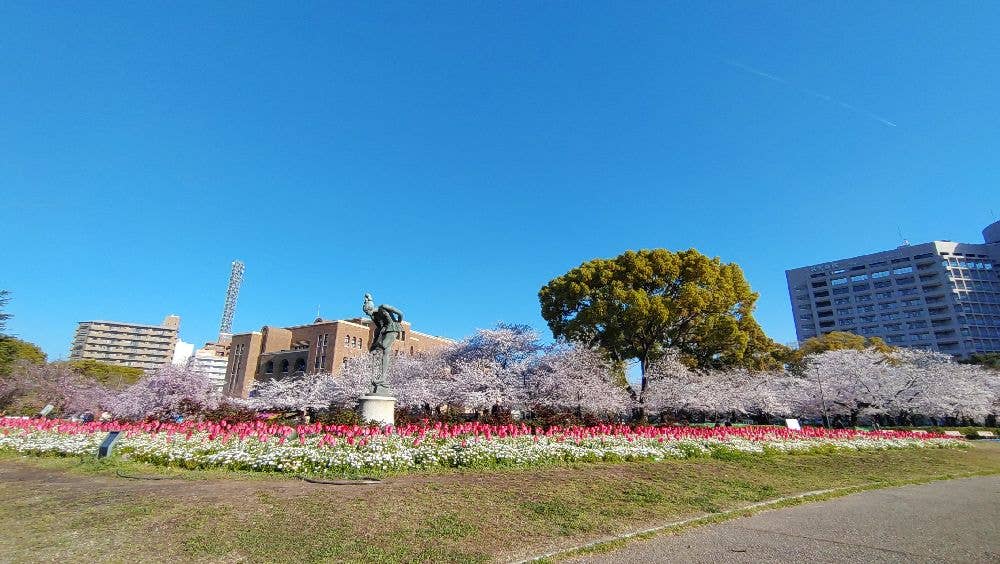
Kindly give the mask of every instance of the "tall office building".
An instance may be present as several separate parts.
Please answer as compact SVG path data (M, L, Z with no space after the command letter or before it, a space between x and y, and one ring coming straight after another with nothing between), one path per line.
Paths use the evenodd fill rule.
M845 331L868 337L880 337L892 346L919 347L966 358L971 354L1000 351L1000 220L983 229L984 244L937 241L913 245L905 244L897 249L788 270L786 275L798 341L834 331Z
M78 324L70 354L70 360L87 359L127 366L137 367L146 370L159 368L170 363L174 355L180 322L180 316L168 315L162 325L150 325L110 321L85 321Z
M317 319L311 324L284 328L267 325L259 331L232 335L223 393L233 397L247 397L257 382L296 374L337 373L349 358L367 353L374 331L371 320L357 318L348 320L331 320ZM451 340L411 330L409 322L402 321L403 331L392 347L395 353L412 355L455 343Z

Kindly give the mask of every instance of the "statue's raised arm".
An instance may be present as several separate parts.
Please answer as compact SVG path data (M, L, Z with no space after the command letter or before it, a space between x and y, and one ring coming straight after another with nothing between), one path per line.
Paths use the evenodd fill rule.
M403 321L403 313L398 309L386 304L380 305L380 309L384 309L392 318L396 322L398 323Z

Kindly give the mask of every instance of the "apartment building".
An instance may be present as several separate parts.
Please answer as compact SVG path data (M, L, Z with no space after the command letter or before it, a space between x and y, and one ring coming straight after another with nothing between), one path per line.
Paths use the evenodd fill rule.
M895 249L788 270L786 276L798 342L833 331L845 331L868 337L879 337L894 346L924 348L963 357L976 353L1000 352L1000 221L983 230L984 244L941 241L901 246Z
M326 320L318 318L311 324L289 327L264 326L261 330L248 333L233 334L223 390L225 395L235 397L247 397L257 381L296 374L337 373L351 357L367 353L374 331L370 319ZM404 321L402 333L393 346L395 354L418 354L455 342L450 339L413 331L408 322Z
M178 337L180 317L175 315L168 315L161 325L149 325L133 323L100 320L79 322L71 348L70 360L86 359L151 370L169 364L173 357Z
M215 391L221 392L224 387L227 370L229 345L222 343L206 343L204 347L195 351L187 361L188 368L193 372L205 375L212 384Z

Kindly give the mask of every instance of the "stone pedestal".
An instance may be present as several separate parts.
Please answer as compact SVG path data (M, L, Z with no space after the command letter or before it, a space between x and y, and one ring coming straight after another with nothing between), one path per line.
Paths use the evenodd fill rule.
M394 426L394 413L396 398L390 396L372 395L364 395L359 400L359 407L361 418L367 423L378 423L381 427Z

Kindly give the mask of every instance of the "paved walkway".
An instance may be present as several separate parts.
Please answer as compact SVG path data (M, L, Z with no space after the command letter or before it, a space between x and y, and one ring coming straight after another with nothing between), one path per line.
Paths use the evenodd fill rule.
M661 536L645 541L636 541L615 552L596 555L576 562L682 562L686 563L761 562L1000 562L1000 476L934 482L929 484L865 492L832 500L765 512L751 517L700 528L674 536Z

